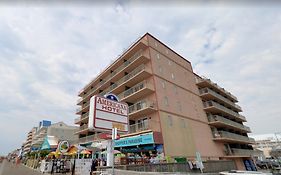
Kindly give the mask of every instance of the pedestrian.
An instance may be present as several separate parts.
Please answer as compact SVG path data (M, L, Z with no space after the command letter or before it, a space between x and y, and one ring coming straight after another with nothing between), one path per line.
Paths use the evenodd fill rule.
M94 159L92 162L91 168L91 172L90 175L95 175L96 174L98 162L97 159Z

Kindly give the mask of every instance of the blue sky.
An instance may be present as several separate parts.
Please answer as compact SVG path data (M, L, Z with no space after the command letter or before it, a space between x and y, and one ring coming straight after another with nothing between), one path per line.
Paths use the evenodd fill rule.
M150 6L146 4L134 4L129 1L121 4L116 3L98 4L65 4L50 5L18 4L14 7L10 4L3 5L0 9L0 114L1 121L0 146L0 155L5 154L21 145L25 139L28 131L42 119L48 119L54 122L62 121L73 125L75 115L77 92L117 57L126 48L139 37L148 32L155 36L191 62L196 73L208 77L237 96L244 111L242 114L246 116L248 121L246 125L250 126L254 134L259 134L280 132L281 95L280 91L281 87L281 10L277 5L257 6L238 4L216 4L200 6L196 4L154 4Z

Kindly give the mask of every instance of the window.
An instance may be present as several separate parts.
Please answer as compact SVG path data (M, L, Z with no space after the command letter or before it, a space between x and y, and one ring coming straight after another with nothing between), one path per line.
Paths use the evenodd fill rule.
M169 52L167 48L166 50L166 54L170 53Z
M177 107L179 111L182 111L181 103L178 101L177 103Z
M168 124L169 126L173 126L173 123L172 116L168 115Z
M157 41L156 43L155 41L155 47L159 46L158 45Z
M174 85L174 93L177 94L178 94L178 89L176 85Z
M172 79L175 79L175 76L173 72L171 75Z
M164 98L164 102L165 106L169 106L168 101L168 97L166 95Z
M168 60L168 64L171 65L172 65L172 61Z
M159 73L160 73L164 72L163 71L161 66L158 67Z
M181 121L181 126L182 128L186 128L186 124L184 119L181 119L180 123Z
M157 53L157 54L157 58L159 61L160 57L159 53Z
M162 81L162 85L163 89L166 89L166 82L164 81Z

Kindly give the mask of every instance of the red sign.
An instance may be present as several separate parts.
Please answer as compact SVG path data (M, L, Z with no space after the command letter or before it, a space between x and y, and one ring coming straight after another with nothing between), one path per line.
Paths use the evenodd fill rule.
M108 133L102 133L97 136L101 139L104 139L109 140L107 139L112 139L112 134ZM117 135L117 139L116 140L120 139L120 135L118 133Z

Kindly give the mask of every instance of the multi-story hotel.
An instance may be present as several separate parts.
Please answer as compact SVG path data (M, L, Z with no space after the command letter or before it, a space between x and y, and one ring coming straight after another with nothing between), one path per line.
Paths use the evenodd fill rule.
M110 93L116 94L122 102L126 102L129 106L129 133L122 135L120 140L131 140L129 145L124 142L116 142L115 147L119 149L123 152L163 152L165 156L173 158L182 157L192 160L196 158L199 152L203 160L216 160L229 159L234 160L238 169L245 169L243 161L250 159L252 148L248 145L254 141L246 135L251 130L242 123L246 121L245 117L239 114L242 110L236 103L238 101L236 97L209 80L198 76L194 73L190 62L181 56L150 34L148 32L132 45L114 62L79 92L78 106L77 113L79 117L75 119L75 123L80 125L80 130L75 134L78 134L80 144L90 144L99 138L97 131L88 129L89 115L89 105L91 97L98 94L103 95Z
M35 127L31 129L32 130L28 132L27 138L24 144L23 145L23 153L22 151L23 155L24 155L31 151L31 147L34 134L35 136L36 131L36 127Z

